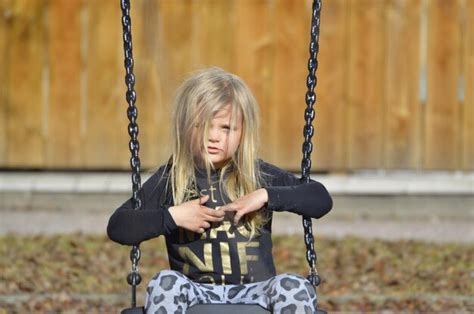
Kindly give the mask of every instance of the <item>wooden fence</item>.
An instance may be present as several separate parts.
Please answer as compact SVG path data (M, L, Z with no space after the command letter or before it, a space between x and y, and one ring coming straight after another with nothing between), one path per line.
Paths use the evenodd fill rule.
M348 171L361 169L474 170L474 0L323 0L317 92L317 112L313 159L313 170ZM0 168L79 169L127 169L129 156L128 143L120 13L119 0L0 0ZM191 70L213 65L220 66L239 75L250 85L260 104L262 116L262 158L288 169L298 169L301 157L304 100L311 6L310 1L280 0L132 0L134 52L138 99L142 164L153 168L169 155L169 101L176 87Z

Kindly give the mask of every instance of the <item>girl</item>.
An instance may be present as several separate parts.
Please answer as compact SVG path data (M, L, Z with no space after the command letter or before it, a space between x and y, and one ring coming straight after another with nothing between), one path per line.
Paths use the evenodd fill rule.
M271 224L273 211L288 211L318 219L329 212L332 207L332 199L323 185L314 181L302 184L295 176L257 158L258 136L258 106L249 89L240 78L216 67L199 72L187 79L178 90L173 105L172 121L173 149L169 162L160 168L142 187L144 200L142 210L134 211L130 200L117 209L111 217L107 229L108 235L112 240L125 245L135 245L141 242L161 235L165 236L171 270L160 271L148 284L145 306L148 313L183 313L189 307L199 303L241 303L258 304L277 313L311 313L315 311L316 297L314 289L305 278L292 274L276 275L272 255Z

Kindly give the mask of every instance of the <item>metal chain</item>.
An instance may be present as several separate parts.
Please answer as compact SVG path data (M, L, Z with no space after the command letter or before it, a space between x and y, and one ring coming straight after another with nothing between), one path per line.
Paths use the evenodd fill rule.
M316 94L314 90L317 84L316 71L318 67L317 57L319 50L319 31L322 0L313 0L312 10L311 31L311 37L310 41L308 67L309 72L306 83L308 89L305 96L305 100L307 105L304 115L306 123L303 130L303 134L305 139L302 147L303 157L301 165L302 175L302 181L306 182L310 182L310 176L311 160L310 158L313 147L311 140L314 133L314 128L312 124L315 117L315 111L313 107L316 102ZM312 227L312 222L310 217L303 216L304 238L306 246L306 258L310 268L310 272L308 279L315 287L319 285L320 281L319 275L316 269L316 265L317 257L314 246L314 241Z
M135 81L135 77L133 72L134 62L133 58L130 9L130 0L120 0L122 12L123 44L124 50L124 64L126 73L125 78L125 83L127 87L126 98L128 105L127 114L129 121L128 128L128 132L130 136L129 147L131 154L130 163L132 171L132 205L135 210L140 209L142 204L140 193L141 186L140 165L138 136L139 130L137 122L138 111L135 105L136 99L136 93L134 89ZM130 259L132 263L131 271L127 277L127 281L132 287L132 296L131 303L132 307L136 307L136 286L140 284L141 278L137 268L141 253L140 252L139 246L133 246L130 253Z

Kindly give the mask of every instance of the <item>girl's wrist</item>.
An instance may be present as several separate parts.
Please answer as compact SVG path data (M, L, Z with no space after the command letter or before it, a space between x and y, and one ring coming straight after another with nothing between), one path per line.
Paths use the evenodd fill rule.
M265 188L261 188L262 200L265 205L265 207L268 202L268 193L266 189Z
M176 206L173 206L169 207L168 211L173 219L175 223L179 228L180 226L180 222L178 220L178 215L176 211Z

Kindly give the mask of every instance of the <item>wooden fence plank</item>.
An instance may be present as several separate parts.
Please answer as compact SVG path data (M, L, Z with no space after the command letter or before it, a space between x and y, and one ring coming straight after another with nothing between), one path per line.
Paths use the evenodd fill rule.
M221 67L226 70L232 71L233 67L234 49L233 42L234 26L232 18L234 4L234 0L221 1L209 0L202 0L198 3L194 3L193 16L193 30L192 46L195 58L194 61L196 65L200 67L215 66Z
M165 162L171 153L170 128L171 102L176 89L189 72L196 69L192 61L194 52L192 48L193 28L193 22L194 18L193 11L195 4L191 1L174 1L168 0L158 2L158 31L157 55L156 59L158 71L157 80L158 90L157 95L157 124L154 131L159 134L154 145L158 146L159 150L156 158L159 164Z
M337 170L345 169L347 161L347 139L346 118L348 81L347 77L348 43L349 39L347 36L348 8L346 0L324 1L322 9L320 36L319 68L317 72L318 80L316 109L314 145L314 169L332 169ZM309 27L307 31L304 38L309 37Z
M9 60L9 49L10 47L9 42L11 39L11 27L12 15L11 11L12 1L0 1L0 57L3 62L0 72L0 165L3 166L7 165L7 146L8 144L6 122L7 124L7 110L8 106L9 82L8 77L10 61Z
M286 0L274 2L276 12L275 37L276 46L273 75L274 75L273 85L274 97L273 109L275 113L271 120L272 132L276 139L276 153L270 160L282 167L293 170L299 170L302 156L301 147L304 139L302 133L304 122L305 97L306 89L305 85L307 72L306 68L308 55L308 42L299 38L308 38L308 32L310 25L311 7L307 1L305 6L300 3Z
M48 79L44 77L45 51L45 33L44 29L45 9L45 2L41 0L18 0L13 3L12 9L12 22L10 46L8 59L10 60L8 83L10 87L7 111L7 136L8 140L7 151L7 158L9 167L44 167L44 128L45 124L44 117L45 107L47 103L44 87Z
M462 162L461 169L466 170L474 170L474 1L470 0L464 0L463 7L464 16L462 28L464 32L462 42L464 44L463 55L463 63L461 67L464 71L464 86L463 121L462 125L463 129L462 146Z
M126 89L124 81L123 56L121 14L119 4L114 1L90 1L85 4L88 11L88 29L87 40L88 44L87 59L87 108L86 112L87 122L87 127L83 146L85 150L85 166L89 168L107 168L123 167L127 170L129 157L128 146L129 137L126 130L127 123L126 112L127 105L124 99Z
M386 144L384 153L385 167L393 169L418 169L421 165L421 152L422 142L420 141L421 123L419 90L420 86L420 26L421 0L391 0L387 8L388 14L387 22L388 26L387 34L388 44L386 52L387 74L385 82L387 106L386 123L387 131L385 140Z
M425 150L424 163L426 169L454 169L459 165L460 141L460 112L458 102L458 93L460 49L460 33L459 24L452 21L458 21L460 13L459 0L448 1L438 0L431 0L428 5L428 37L427 82L427 99L425 133Z
M163 105L160 95L160 84L159 77L160 69L158 65L158 59L161 48L158 43L159 39L159 9L157 1L147 1L141 0L133 2L133 8L132 12L135 70L137 81L136 87L137 97L137 104L139 115L138 121L140 126L140 132L139 136L140 146L140 157L144 168L155 168L158 164L161 157L162 150L158 144L163 144L162 131L157 129L160 125L165 126L169 124L169 117L163 115L162 109ZM164 140L169 140L166 136Z
M275 41L273 32L275 20L274 6L269 2L257 1L236 1L234 18L235 22L235 42L234 46L237 51L234 66L235 71L246 83L252 91L259 104L260 109L261 123L260 133L261 141L260 156L267 161L277 154L275 140L271 125L272 116L275 112L273 107L274 103L272 84L274 79L273 68Z
M385 12L386 2L377 0L349 0L350 7L349 54L349 81L348 96L349 100L348 121L348 165L349 169L366 168L378 168L383 167L382 153L384 149L383 134L385 130L384 121L385 106L384 99L384 80L385 76L384 57L386 46Z
M49 25L49 69L50 75L49 94L48 131L46 145L46 167L57 168L76 168L82 166L80 132L80 75L82 63L80 52L80 45L81 31L80 18L81 0L57 0L49 2L49 12L48 17Z
M185 1L178 1L166 0L158 2L159 22L158 46L160 74L164 100L170 99L176 88L190 71L196 69L193 60L194 51L192 46L194 17L193 11L195 6L194 2L189 0Z

